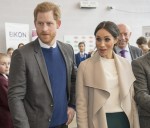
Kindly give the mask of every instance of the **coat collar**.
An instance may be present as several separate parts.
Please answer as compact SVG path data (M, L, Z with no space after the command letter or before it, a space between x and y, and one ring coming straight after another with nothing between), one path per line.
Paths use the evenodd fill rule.
M132 72L132 69L129 62L128 62L123 58L113 52L114 59L116 67L116 68L118 75L118 79L119 83L118 83L122 92L120 93L123 95L124 95L129 92L128 91L135 79L135 78ZM95 78L95 82L94 87L100 89L104 90L109 92L108 87L109 85L110 87L110 83L107 82L106 77L104 72L105 68L102 67L101 57L99 55L97 51L93 57L94 62L94 66L95 74L93 75L97 76L93 78ZM99 82L102 85L100 86L99 87ZM129 77L130 76L132 77Z

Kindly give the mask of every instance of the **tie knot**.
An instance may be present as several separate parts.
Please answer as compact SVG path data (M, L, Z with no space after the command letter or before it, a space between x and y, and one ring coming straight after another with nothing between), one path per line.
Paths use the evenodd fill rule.
M125 58L125 54L126 50L124 50L124 49L120 51L121 56Z

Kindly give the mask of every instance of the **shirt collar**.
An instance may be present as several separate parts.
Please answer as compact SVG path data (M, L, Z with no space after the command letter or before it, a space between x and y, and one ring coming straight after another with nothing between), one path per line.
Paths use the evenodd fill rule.
M8 76L5 74L1 74L7 79L8 79Z
M86 52L80 52L80 54L84 54Z
M53 47L51 48L56 48L57 44L55 40L55 43L51 46L50 46L44 43L38 38L40 46L43 48L48 48L46 49Z
M115 46L115 48L118 53L123 50L123 49L122 49L117 46ZM129 48L127 44L126 47L124 49L125 50L128 52L129 52Z

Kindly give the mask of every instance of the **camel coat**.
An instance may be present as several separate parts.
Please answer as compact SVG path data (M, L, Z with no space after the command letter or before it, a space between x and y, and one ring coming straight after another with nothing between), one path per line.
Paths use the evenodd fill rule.
M110 95L110 93L108 89L108 85L109 87L111 83L107 83L106 79L99 54L96 52L93 57L90 58L82 62L81 63L79 67L77 75L76 88L76 100L77 118L77 122L78 128L108 128L106 116L104 110L104 106ZM120 104L122 109L125 113L127 116L130 124L130 128L139 128L139 122L137 110L134 98L133 82L135 81L135 78L132 71L130 63L125 59L121 57L114 53L113 52L117 71L118 73L118 83L120 87ZM111 110L111 105L110 108Z

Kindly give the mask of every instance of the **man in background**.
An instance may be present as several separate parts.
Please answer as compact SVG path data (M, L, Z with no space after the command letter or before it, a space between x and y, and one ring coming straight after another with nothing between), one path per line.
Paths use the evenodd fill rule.
M85 43L83 42L79 42L78 46L79 50L80 51L76 54L75 55L77 67L78 67L82 60L83 62L84 60L90 57L90 54L85 53Z
M136 43L138 46L142 51L143 55L147 53L148 51L149 53L150 48L149 48L147 39L144 37L142 36L138 38L136 42Z
M119 55L123 57L128 59L130 62L135 59L141 56L142 54L142 50L141 50L138 48L134 46L130 45L129 40L131 36L131 30L129 26L125 24L118 24L118 29L119 27L120 34L118 42L114 48L114 51Z

